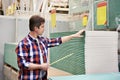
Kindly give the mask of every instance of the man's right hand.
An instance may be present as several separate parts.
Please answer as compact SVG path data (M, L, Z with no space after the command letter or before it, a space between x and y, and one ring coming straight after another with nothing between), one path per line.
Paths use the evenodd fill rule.
M50 65L48 63L44 63L40 65L40 69L47 71Z

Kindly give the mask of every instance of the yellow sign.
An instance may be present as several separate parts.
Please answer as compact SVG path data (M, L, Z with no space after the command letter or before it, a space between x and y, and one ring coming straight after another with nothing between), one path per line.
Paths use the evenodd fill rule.
M51 24L53 28L56 27L56 10L54 9L52 10L51 11Z
M88 16L86 15L84 16L83 17L82 23L84 27L87 25L88 20Z
M97 5L97 25L105 25L107 20L107 4L105 0L104 2L102 2Z

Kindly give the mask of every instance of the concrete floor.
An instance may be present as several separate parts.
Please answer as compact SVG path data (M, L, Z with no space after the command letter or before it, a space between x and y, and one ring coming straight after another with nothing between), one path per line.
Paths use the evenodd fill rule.
M3 73L4 73L4 77L5 79L2 79L2 80L18 80L18 71L15 70L13 68L5 64L4 66ZM70 74L70 73L51 67L48 69L48 78L50 78L50 77L56 77L56 76L68 76L73 74ZM1 79L0 80L1 80Z
M49 77L60 76L66 76L73 75L69 73L55 68L51 67L50 67L48 71L48 79Z

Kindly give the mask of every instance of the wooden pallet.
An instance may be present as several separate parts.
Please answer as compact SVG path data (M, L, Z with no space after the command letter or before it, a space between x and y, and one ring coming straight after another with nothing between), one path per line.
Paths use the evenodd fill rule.
M56 13L59 13L68 14L69 10L69 5L67 4L58 3L54 3L52 7L52 9L56 9Z
M12 67L10 65L4 64L3 71L4 76L5 80L18 80L18 71L17 71Z

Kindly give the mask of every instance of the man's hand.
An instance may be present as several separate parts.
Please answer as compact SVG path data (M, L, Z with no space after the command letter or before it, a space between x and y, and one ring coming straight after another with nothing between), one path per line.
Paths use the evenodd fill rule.
M82 35L85 31L85 29L83 29L72 35L75 39L76 38L79 37L77 38L84 36Z
M49 64L48 63L44 63L40 65L40 69L45 70L43 71L47 71L49 67Z
M77 38L82 37L82 33L85 32L85 29L83 29L74 34L67 36L62 37L62 43L66 42L72 39L73 38Z
M28 69L30 70L41 69L46 71L49 67L49 64L48 63L38 64L30 63Z

